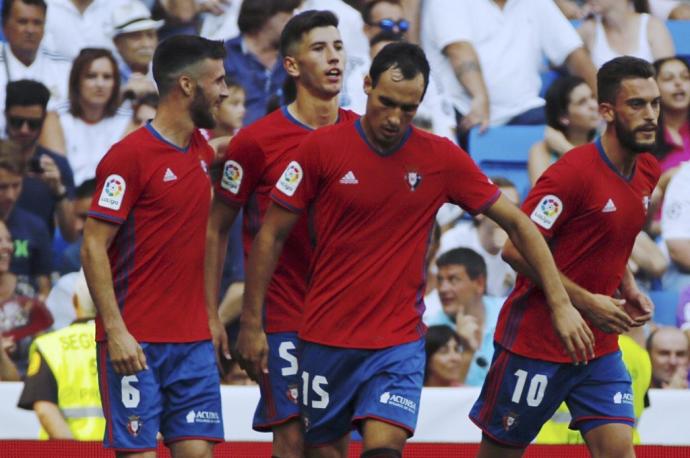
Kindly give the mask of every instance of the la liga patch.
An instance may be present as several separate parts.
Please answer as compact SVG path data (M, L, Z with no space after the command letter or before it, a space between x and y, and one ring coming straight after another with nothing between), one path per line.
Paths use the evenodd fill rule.
M126 190L126 182L122 177L116 174L112 174L107 177L100 196L99 198L98 205L102 207L114 210L119 210L122 204Z
M283 173L276 186L278 190L279 190L288 196L293 196L299 185L303 177L303 171L301 165L295 161L291 161Z
M229 160L225 162L221 183L221 188L222 188L234 194L238 194L243 176L243 169L240 164L233 160Z
M534 209L530 217L534 222L545 229L550 229L563 211L563 203L556 195L545 195L540 201Z

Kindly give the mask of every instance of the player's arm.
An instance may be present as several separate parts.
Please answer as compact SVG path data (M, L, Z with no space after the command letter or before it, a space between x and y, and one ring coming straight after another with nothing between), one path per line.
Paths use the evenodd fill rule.
M226 358L230 359L229 347L226 333L218 312L218 293L227 247L229 231L239 212L239 208L225 204L218 195L214 193L207 225L207 236L205 252L205 273L204 277L207 313L209 317L209 325L215 349L220 348Z
M46 431L50 439L74 439L73 435L69 427L60 410L56 404L48 401L36 401L33 406L33 408L41 425Z
M262 313L266 292L284 244L294 225L298 220L299 214L288 210L277 204L270 204L259 232L255 238L250 251L246 272L244 297L240 319L240 331L237 343L237 350L240 356L241 367L256 381L259 375L267 371L267 344L262 325Z
M497 223L506 231L525 264L531 268L531 272L539 279L538 283L542 288L551 311L552 320L559 336L563 342L568 353L574 362L585 362L594 356L594 336L584 320L572 304L564 287L552 256L544 239L529 218L506 198L501 195L498 200L484 213Z
M127 329L119 309L114 292L112 273L108 256L107 250L117 233L120 226L89 217L85 224L81 254L81 259L90 293L103 323L107 338L109 355L115 371L121 375L130 375L147 368L145 356L142 349Z

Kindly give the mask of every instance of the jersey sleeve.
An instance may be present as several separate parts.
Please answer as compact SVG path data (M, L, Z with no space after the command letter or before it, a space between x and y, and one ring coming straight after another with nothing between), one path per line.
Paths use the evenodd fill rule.
M220 180L215 183L215 191L225 202L232 205L241 206L247 201L254 191L263 173L265 162L263 151L250 133L245 130L241 131L231 140L223 159L222 174Z
M444 138L443 143L447 159L446 176L447 199L452 203L456 204L472 214L481 213L490 207L500 196L500 191L478 167L467 153Z
M99 164L96 170L96 190L88 214L91 217L113 223L120 224L126 220L131 210L138 199L142 189L140 168L142 165L127 148L132 148L122 143L118 143L112 147Z
M271 193L272 200L289 211L300 212L307 207L317 191L320 171L319 162L319 150L318 136L315 132L308 135L303 141L292 156L291 160L282 174Z
M578 214L578 210L583 196L584 190L578 182L578 178L575 173L568 173L568 165L563 158L544 172L530 192L523 204L522 209L530 218L545 237L549 239L557 232L560 227L574 215Z

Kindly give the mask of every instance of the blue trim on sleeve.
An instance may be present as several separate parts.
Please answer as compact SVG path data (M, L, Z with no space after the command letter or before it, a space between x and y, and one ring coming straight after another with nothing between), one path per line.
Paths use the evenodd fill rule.
M156 138L162 142L172 147L178 151L183 153L187 153L191 144L183 148L181 148L168 140L164 137L152 126L151 121L153 120L148 120L145 125L145 128Z
M354 125L357 131L360 136L370 149L378 155L381 156L389 156L402 149L410 137L413 130L412 127L408 127L407 131L405 133L398 144L387 150L382 150L370 143L365 133L361 124L361 117L355 121Z
M635 174L636 170L636 160L633 166L633 168L629 176L623 176L620 172L610 160L606 154L602 144L601 137L598 137L594 143L598 151L600 156L607 166L619 176L623 179L628 182L632 180Z
M475 214L483 213L484 212L496 202L499 198L501 194L501 192L499 188L492 197L477 210Z
M292 205L285 201L286 200L281 199L273 194L269 195L273 201L277 203L277 204L294 213L301 213L303 209L300 209Z
M121 218L114 216L98 212L92 211L88 211L87 214L92 217L110 222L114 222L115 223L120 224L124 223L125 220Z

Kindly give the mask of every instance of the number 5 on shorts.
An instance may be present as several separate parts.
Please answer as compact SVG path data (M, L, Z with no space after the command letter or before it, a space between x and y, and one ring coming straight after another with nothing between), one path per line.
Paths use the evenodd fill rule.
M298 370L298 362L296 356L290 352L293 351L297 348L294 343L290 341L284 341L280 343L279 350L279 356L285 361L289 363L289 367L283 367L281 370L281 375L285 377L286 376L291 376L297 374Z
M122 401L123 405L127 408L135 408L139 405L140 401L140 391L131 384L139 381L136 375L130 375L122 378L121 383L121 389Z

